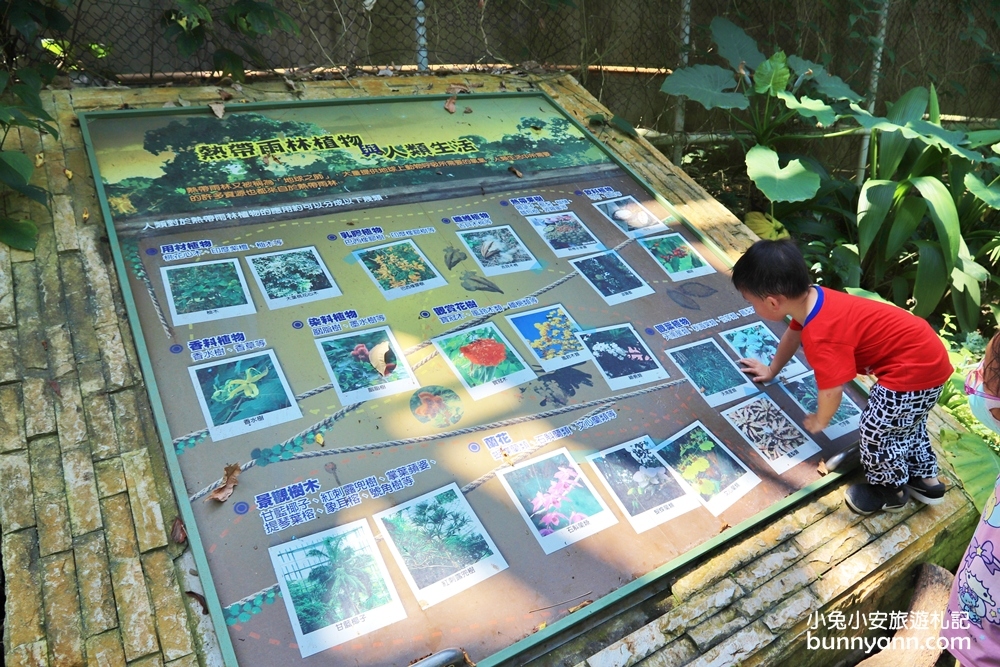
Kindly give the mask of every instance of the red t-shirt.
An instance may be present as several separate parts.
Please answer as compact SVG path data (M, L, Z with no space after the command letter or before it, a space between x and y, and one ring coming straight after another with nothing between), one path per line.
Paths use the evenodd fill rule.
M791 328L800 331L803 350L814 372L818 389L833 388L854 379L856 375L875 375L882 386L893 391L915 391L937 387L948 380L953 371L946 349L929 324L924 320L896 306L816 286L819 298L803 325L792 319Z

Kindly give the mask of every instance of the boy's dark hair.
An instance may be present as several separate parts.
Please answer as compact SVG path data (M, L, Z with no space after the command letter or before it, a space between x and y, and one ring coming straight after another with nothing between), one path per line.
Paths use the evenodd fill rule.
M731 280L735 288L742 293L748 293L760 298L779 295L791 298L798 297L807 292L812 283L804 258L795 243L787 239L780 240L761 240L754 243L736 263L733 268Z

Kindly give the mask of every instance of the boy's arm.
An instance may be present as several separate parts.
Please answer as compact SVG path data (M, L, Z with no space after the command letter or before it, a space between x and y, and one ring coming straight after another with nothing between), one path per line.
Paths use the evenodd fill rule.
M788 327L781 338L774 357L768 367L755 359L740 359L739 363L745 366L741 370L749 375L754 382L767 382L777 377L781 370L799 348L801 343L801 332Z
M810 433L818 433L828 426L830 421L840 406L843 394L843 386L837 386L833 388L818 391L818 405L816 413L806 415L804 419L803 424Z

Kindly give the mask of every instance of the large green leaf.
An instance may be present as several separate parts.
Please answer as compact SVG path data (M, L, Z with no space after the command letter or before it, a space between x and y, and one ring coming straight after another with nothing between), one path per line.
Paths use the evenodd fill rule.
M31 159L24 154L18 151L0 151L0 181L12 187L17 187L25 185L29 182L34 171L34 167Z
M943 295L948 285L950 272L946 267L940 247L937 243L929 241L917 241L919 256L913 294L916 303L912 310L915 315L926 318L932 313Z
M691 67L677 70L666 78L660 89L666 94L682 96L699 103L707 109L717 108L730 109L746 109L750 104L744 93L724 92L737 87L733 72L716 66L706 65L696 65Z
M739 70L740 64L744 63L752 70L756 70L765 59L764 55L760 52L755 41L740 28L730 21L722 17L715 17L710 25L713 40L718 47L719 54L728 61L734 70Z
M1000 209L1000 185L993 183L989 185L985 184L976 174L970 172L965 175L964 179L964 183L970 192L981 200L988 206L995 209Z
M951 292L952 300L959 323L961 329L966 332L976 330L980 316L981 294L979 282L973 277L957 267L951 273Z
M904 197L896 207L895 215L888 234L884 258L888 261L894 259L916 230L919 224L923 219L927 211L927 204L923 198L913 197Z
M851 244L845 244L834 247L830 254L831 259L834 270L840 278L845 288L858 288L860 284L861 272L860 260L857 247Z
M773 96L786 90L791 74L786 64L786 57L783 51L778 51L762 63L754 72L753 78L755 91L760 94L767 93Z
M895 173L911 140L903 135L901 131L885 131L877 137L879 151L878 156L878 175L884 178L891 178ZM928 102L928 91L920 86L910 90L897 100L892 106L887 115L887 120L898 125L906 125L908 122L922 118Z
M803 116L813 118L822 126L828 126L833 124L837 120L838 116L835 110L824 102L820 100L803 96L800 101L793 94L787 91L776 92L776 96L780 98L790 110L794 110Z
M808 77L812 82L818 92L831 99L838 100L846 100L850 102L858 102L863 98L851 89L842 79L827 72L823 66L817 63L793 55L788 57L787 63L796 75L801 76L812 70L812 74Z
M852 295L861 297L891 305L896 305L884 299L881 295L873 292L859 288L849 287L845 287L844 291Z
M948 131L925 121L919 120L908 121L905 125L896 124L886 118L874 116L856 104L850 104L851 114L858 123L866 129L892 133L897 131L907 139L917 139L927 145L940 147L951 153L965 158L977 163L985 161L993 164L1000 164L1000 158L986 158L980 154L958 145L964 138L964 133Z
M815 195L820 186L820 177L805 166L801 160L791 160L785 168L779 167L779 159L775 150L757 144L747 152L746 163L749 177L770 201L786 201L791 202L808 200Z
M894 181L870 179L864 183L859 198L857 215L860 257L864 258L877 237L885 219L892 206L894 193L898 185Z
M4 217L0 219L0 242L17 249L29 251L33 251L37 242L38 230L34 223L29 221L19 221Z
M939 179L928 176L910 178L910 183L918 189L928 204L928 212L935 226L941 246L948 275L954 266L958 257L959 247L962 240L957 210L948 190Z
M985 440L973 434L941 431L941 441L945 454L949 459L966 492L971 496L978 510L982 512L994 491L997 477L1000 473L1000 457L996 454Z
M1000 141L1000 129L991 129L987 130L970 131L966 135L967 147L972 148L977 148Z
M957 264L956 269L962 271L972 279L981 283L989 281L991 276L990 272L984 267L979 264L973 259L967 256L963 257L961 252Z

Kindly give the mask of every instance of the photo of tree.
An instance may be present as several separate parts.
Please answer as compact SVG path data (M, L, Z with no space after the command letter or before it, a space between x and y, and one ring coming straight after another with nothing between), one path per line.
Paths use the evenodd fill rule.
M292 619L299 650L304 657L375 630L406 617L366 520L360 520L269 548L269 552L289 615Z
M255 309L243 274L236 259L223 260L172 266L164 266L160 269L166 291L169 308L175 325L192 324L215 319L255 313Z
M404 504L376 514L374 518L381 526L392 550L423 608L468 588L505 569L507 565L457 485L453 483L446 487L427 493Z
M397 342L388 327L378 327L316 340L325 366L336 387L337 394L343 404L359 402L414 389L418 386Z
M696 389L712 407L758 392L753 382L736 365L712 338L667 350L667 354L682 371Z
M528 221L557 257L568 257L604 249L604 247L573 211L526 217Z
M256 280L270 307L279 307L324 298L330 298L341 294L328 270L315 247L308 247L247 257L247 261Z
M655 291L614 251L608 251L603 253L570 261L584 278L602 297L608 305L615 305L633 299L651 294Z
M516 332L539 362L545 372L550 372L580 361L581 354L587 350L574 335L580 328L560 303L555 305L506 317Z

